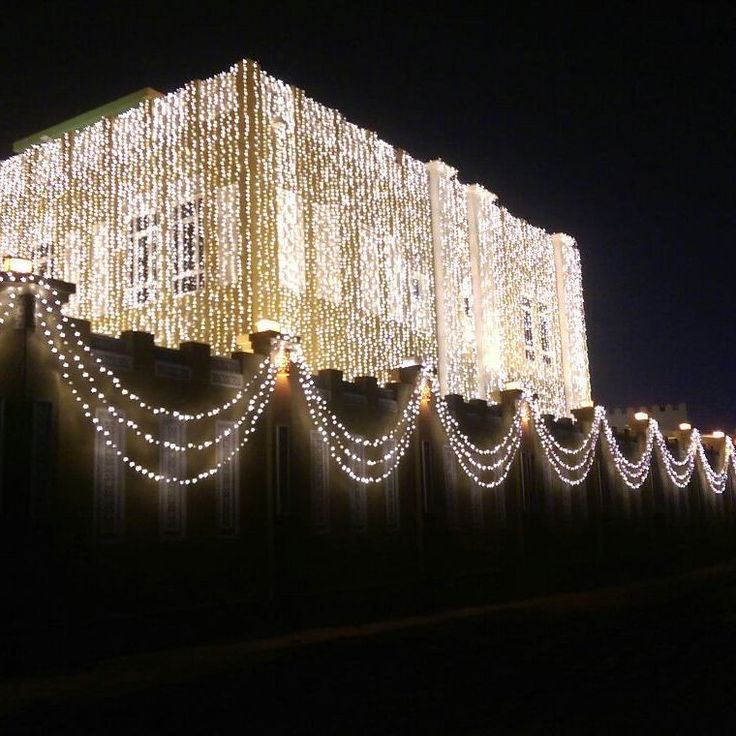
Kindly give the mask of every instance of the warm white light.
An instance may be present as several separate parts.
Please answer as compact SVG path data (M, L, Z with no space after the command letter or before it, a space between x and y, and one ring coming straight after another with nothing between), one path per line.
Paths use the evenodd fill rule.
M31 260L27 258L11 256L5 256L3 259L3 271L10 271L20 273L31 273L32 271L33 265Z
M637 421L646 421L650 418L649 417L648 413L643 411L637 411L634 415L634 419Z
M254 328L303 335L305 356L315 368L340 368L347 380L371 374L383 382L405 356L420 356L423 364L438 367L443 392L495 401L509 380L535 392L545 413L567 415L590 396L580 260L573 238L554 236L510 213L482 186L467 187L453 168L437 161L427 165L263 71L256 63L243 60L229 70L37 146L0 163L0 244L33 262L32 272L76 283L77 291L63 311L91 321L92 331L113 335L129 329L152 332L158 344L174 348L184 341L208 342L214 355L229 355ZM271 325L255 319L262 314L272 317Z
M508 391L515 390L523 390L523 386L520 382L516 381L509 381L504 384L504 390Z
M725 437L725 433L724 432L720 430L717 430L712 432L712 437L716 439L721 439Z
M692 425L687 422L683 422L678 425L679 430L682 431L688 431L692 429Z
M256 321L256 332L264 332L268 331L281 332L281 324L277 321L266 318L263 318Z
M405 358L401 361L400 368L406 368L413 367L422 365L422 362L420 358L416 356L410 356Z

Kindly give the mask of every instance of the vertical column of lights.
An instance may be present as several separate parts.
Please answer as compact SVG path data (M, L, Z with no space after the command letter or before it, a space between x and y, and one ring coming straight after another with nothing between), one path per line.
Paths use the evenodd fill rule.
M502 390L507 380L506 370L502 360L503 346L505 337L500 306L502 297L498 277L502 259L503 227L501 209L495 204L493 194L479 187L478 225L481 301L484 319L484 331L482 342L478 347L479 352L478 359L483 362L483 367L488 383L489 394L481 397L492 401L496 392Z
M88 267L91 254L89 246L91 237L90 218L90 203L87 196L85 176L89 167L95 164L91 160L94 155L89 135L84 131L65 133L63 140L68 166L67 170L69 175L68 186L61 209L65 220L64 228L65 234L59 242L63 248L63 280L79 285L76 294L71 295L65 309L68 314L89 314L90 298L90 283L88 277Z
M258 250L254 263L255 272L254 315L257 320L264 317L280 320L282 315L280 304L278 221L278 190L283 189L281 176L285 166L287 126L290 121L293 128L293 113L289 122L288 86L258 70L254 80L257 103L257 136L259 148L255 153L255 186L257 193L255 220L257 231L254 242Z
M63 278L68 269L70 258L76 257L74 253L67 255L65 251L65 238L70 229L68 210L66 206L68 183L68 173L65 155L66 143L69 133L62 138L53 140L43 145L33 147L22 154L25 185L16 206L20 209L18 233L22 239L20 250L48 273Z
M22 173L23 160L19 155L8 160L0 162L0 217L0 243L10 252L25 256L30 256L29 244L25 244L21 249L18 231L18 218L19 212L14 195L23 188Z
M573 397L571 409L579 407L591 400L591 390L588 359L587 339L582 284L582 275L579 251L573 238L565 235L562 248L565 300L567 311Z
M195 175L197 149L191 129L190 111L193 93L191 84L162 99L153 100L154 159L158 169L154 207L160 221L161 233L158 285L154 308L167 345L175 345L182 341L195 339L199 327L192 323L198 318L196 306L196 292L182 292L185 249L180 221L184 208L190 205L194 208L199 192Z
M306 281L304 298L306 305L301 314L300 324L296 328L302 338L302 350L313 360L317 357L320 367L338 367L336 346L339 339L338 318L343 296L340 216L340 204L334 176L334 160L337 148L334 112L318 104L302 94L298 97L297 112L298 150L300 194L303 204L305 247Z
M315 194L309 185L309 171L313 163L305 130L311 121L304 119L303 91L289 86L289 108L290 120L285 129L285 169L282 173L285 186L294 195L289 197L295 208L291 217L292 225L293 259L286 269L279 262L279 268L287 273L291 288L281 288L281 320L293 334L302 334L312 330L312 309L313 301L310 297L309 275L310 271L309 241L311 213L311 203Z
M242 177L239 152L239 119L238 68L234 68L200 84L199 95L200 159L203 163L205 260L206 277L204 286L208 301L207 314L209 318L207 339L214 352L226 354L235 349L237 335L250 331L245 318L245 297L243 289L243 262L246 253L240 207L240 189Z
M73 133L69 138L70 178L67 192L68 202L65 208L70 214L70 230L66 237L67 260L74 258L76 262L65 277L78 285L77 294L69 300L68 312L90 315L95 330L101 329L96 319L103 313L109 288L109 269L104 231L105 227L105 216L100 207L101 191L100 172L104 165L103 158L107 149L102 122Z
M477 397L479 393L476 364L477 358L473 312L472 281L466 201L466 187L460 184L455 177L439 177L439 197L442 232L442 254L444 270L445 304L438 307L444 311L447 328L448 393L460 394L467 397Z
M336 169L337 143L336 113L301 93L297 102L297 139L300 194L302 198L305 242L306 287L303 297L300 331L302 352L321 367L339 367L339 363L334 362L340 337L341 311L344 307L343 236L340 225L339 177Z
M147 174L144 156L148 153L151 169L154 164L148 140L148 112L151 102L147 102L118 116L112 122L112 180L114 188L114 231L117 247L115 258L115 280L120 286L117 308L117 333L124 329L135 330L144 330L150 327L145 317L146 305L138 304L135 295L135 275L138 269L136 262L138 253L135 243L137 217L152 216L149 204L154 193L149 191L152 185L151 177Z
M434 280L432 276L432 236L429 185L425 164L403 153L401 160L403 175L401 190L407 201L403 210L402 244L405 248L410 269L409 298L409 312L405 329L407 350L405 355L417 355L427 366L436 366L438 361L436 331L436 300Z

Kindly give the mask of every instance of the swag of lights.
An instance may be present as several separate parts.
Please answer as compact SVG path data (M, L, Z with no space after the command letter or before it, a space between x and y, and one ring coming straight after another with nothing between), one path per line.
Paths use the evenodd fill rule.
M725 492L730 470L736 473L736 455L731 437L724 437L721 470L715 470L708 460L702 437L697 429L692 429L683 457L674 457L656 420L649 418L643 434L639 459L629 460L620 449L603 407L595 407L590 427L577 446L567 448L554 437L535 398L527 391L522 392L505 433L497 444L484 447L475 444L463 431L445 399L439 393L437 381L426 368L420 368L408 402L389 431L372 439L352 432L331 411L315 383L312 372L297 343L291 343L290 362L295 367L312 422L336 465L352 480L365 485L380 483L396 470L411 444L423 404L431 401L459 466L472 483L484 488L496 488L507 479L521 447L526 422L541 446L543 458L563 485L580 486L589 475L599 448L611 461L624 485L637 491L648 479L655 453L665 473L676 488L686 488L699 466L708 488L717 495ZM18 304L18 292L29 290L35 297L35 315L47 347L59 365L60 374L84 417L125 465L144 478L172 484L193 485L217 474L246 446L272 397L280 361L265 357L245 386L223 403L193 415L149 403L125 386L119 377L93 354L73 319L62 313L59 293L40 276L3 273L0 282L9 282L4 293L8 300L0 314L0 325L5 324ZM232 450L209 468L187 477L170 476L149 468L125 453L93 409L104 407L113 420L147 443L180 453L205 451L234 433L241 436ZM183 423L210 420L227 410L238 413L232 425L209 440L179 444L158 438L127 417L124 407L129 405L149 415ZM115 404L101 388L104 380L121 404ZM283 358L283 336L278 353Z

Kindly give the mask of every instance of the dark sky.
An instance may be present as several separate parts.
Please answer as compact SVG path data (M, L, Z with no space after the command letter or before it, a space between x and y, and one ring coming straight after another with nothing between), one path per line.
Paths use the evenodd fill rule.
M736 427L734 316L735 309L734 194L735 133L734 92L736 11L732 3L670 4L663 13L639 8L640 3L622 3L587 11L560 3L486 3L483 11L471 12L469 4L446 3L437 10L431 4L327 3L197 3L155 4L155 11L131 11L132 3L55 3L19 3L16 10L4 9L0 65L0 156L10 155L11 141L145 86L168 92L193 78L205 78L242 57L255 58L272 74L306 89L311 96L342 111L346 117L425 161L439 156L459 169L461 181L484 183L513 213L547 229L573 234L581 245L594 398L608 406L686 401L694 419L703 429Z

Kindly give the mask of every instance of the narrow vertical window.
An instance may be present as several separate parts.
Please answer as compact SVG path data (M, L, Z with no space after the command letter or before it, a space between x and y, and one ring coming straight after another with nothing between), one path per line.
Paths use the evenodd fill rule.
M349 498L350 508L350 517L351 529L354 531L362 531L366 529L367 519L367 489L365 484L353 479L350 484L350 494ZM360 476L365 476L365 449L361 447L355 451L358 456L358 460L353 462L353 472Z
M523 335L525 348L525 355L527 360L532 361L535 359L532 310L531 300L525 297L522 300Z
M538 310L540 337L540 346L544 363L548 365L552 364L551 349L549 313L546 304L540 304Z
M431 505L432 485L432 455L430 442L426 441L422 441L421 448L421 485L423 509L424 513L429 513Z
M312 430L310 434L311 498L311 524L313 531L317 533L326 532L329 527L329 450L319 430Z
M276 428L275 445L275 480L276 484L275 509L277 516L285 516L290 513L291 497L290 454L289 426L280 425Z
M162 445L160 453L160 474L165 477L159 482L159 520L161 536L166 539L180 539L184 537L186 522L186 499L185 486L174 482L167 482L166 478L184 478L186 471L186 458L184 452L178 451L171 447ZM180 446L185 443L185 424L175 419L166 418L161 420L161 430L160 434L162 442L173 443Z
M384 483L386 496L386 518L387 528L391 530L399 529L400 517L399 480L399 473L398 466L395 466L385 479ZM391 440L386 445L387 451L394 451L396 447L396 440ZM396 457L392 457L389 462L394 462Z
M217 523L218 533L222 536L237 536L239 529L239 457L237 452L239 435L236 423L227 421L218 421L215 428L217 435L223 434L229 430L229 434L223 437L217 445L216 460L222 466L217 476Z
M470 488L471 524L473 528L481 528L483 524L483 500L482 495L483 489L478 483L471 483Z
M125 425L112 416L105 407L100 407L94 412L99 424L105 432L109 433L109 437L101 432L96 432L94 454L94 534L97 541L115 541L123 535L124 513L124 467L123 460L112 446L113 443L120 451L125 452ZM125 420L124 413L118 409L118 416Z
M506 521L506 490L504 484L502 484L493 489L495 504L495 517L497 525L503 525Z
M457 468L454 453L452 449L448 444L443 447L443 457L447 521L449 529L457 529L459 518L457 496L458 487Z
M202 198L191 201L187 201L174 208L173 227L173 278L174 294L180 295L197 291L204 285L204 249L202 219Z

